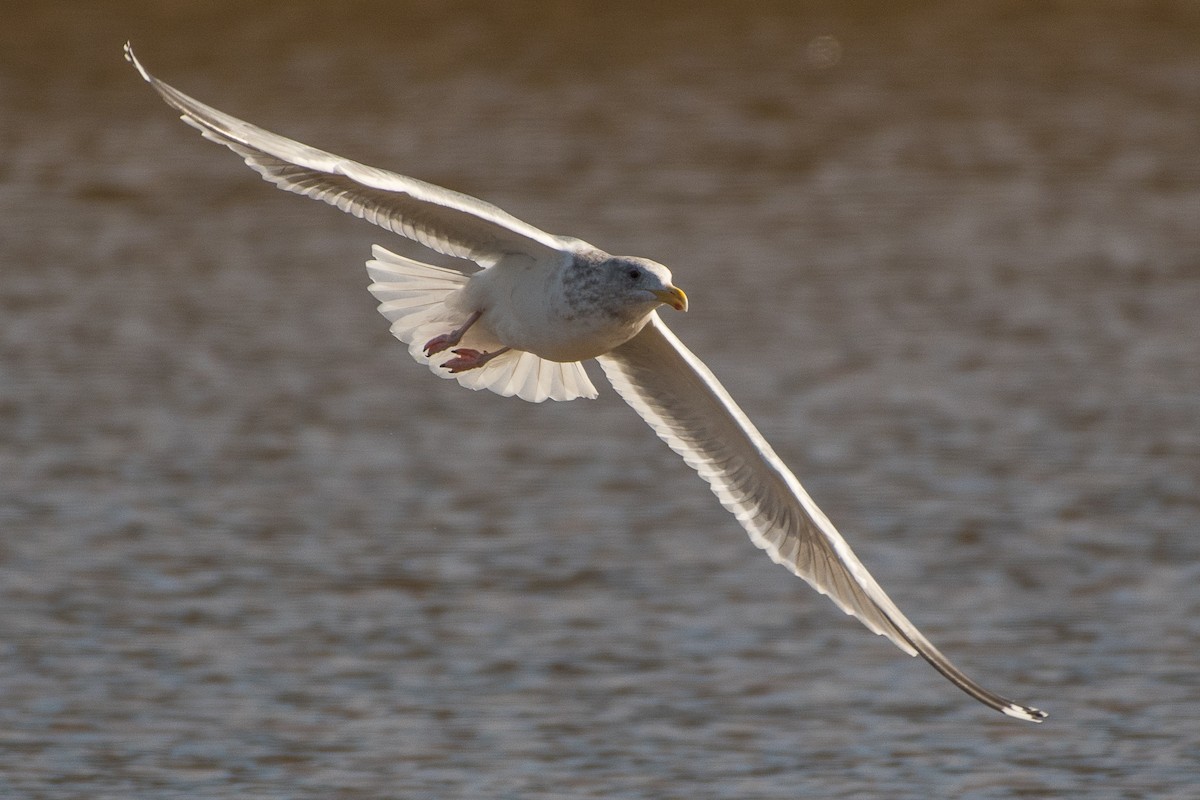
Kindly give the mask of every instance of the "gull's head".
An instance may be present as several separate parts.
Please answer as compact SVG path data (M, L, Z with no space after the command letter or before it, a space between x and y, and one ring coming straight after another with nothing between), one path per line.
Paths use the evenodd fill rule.
M563 279L564 298L568 315L618 321L622 326L641 325L659 305L668 305L677 310L686 311L688 303L685 293L673 285L670 271L664 266L648 259L633 257L614 256L595 249L581 250L575 253Z
M673 284L670 270L661 264L648 259L633 257L612 257L604 263L604 270L614 298L622 298L632 305L647 304L651 309L661 304L667 305L678 311L687 311L688 301L686 294Z

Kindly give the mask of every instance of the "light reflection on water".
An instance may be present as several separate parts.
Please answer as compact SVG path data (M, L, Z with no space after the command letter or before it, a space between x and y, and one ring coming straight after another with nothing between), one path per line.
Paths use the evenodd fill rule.
M974 9L852 12L556 6L548 12L415 5L331 14L315 3L195 12L127 6L112 14L39 5L13 19L0 78L3 213L0 349L0 648L0 787L7 796L548 797L1188 797L1195 777L1200 373L1194 313L1200 302L1195 11ZM693 312L670 323L721 376L899 603L948 654L984 683L1053 713L1036 729L989 714L855 624L755 551L702 485L615 397L543 408L463 391L413 365L374 312L361 263L384 234L271 188L174 119L119 59L125 37L161 76L219 107L327 148L483 196L543 227L667 262L691 295Z

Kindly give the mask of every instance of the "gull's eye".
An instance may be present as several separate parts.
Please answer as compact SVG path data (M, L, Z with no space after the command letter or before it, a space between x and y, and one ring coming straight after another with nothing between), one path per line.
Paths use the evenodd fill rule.
M639 269L635 268L631 268L627 274L632 280L636 280L640 278L642 273Z

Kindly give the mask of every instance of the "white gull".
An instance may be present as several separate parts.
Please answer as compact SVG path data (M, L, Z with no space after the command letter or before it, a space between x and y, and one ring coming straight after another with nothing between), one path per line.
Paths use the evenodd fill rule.
M710 370L676 338L655 312L660 304L686 311L687 299L664 266L643 258L613 256L578 239L548 234L476 198L331 154L264 130L197 101L148 74L126 44L125 56L156 91L205 137L233 150L265 179L283 189L316 198L441 253L475 262L481 269L470 274L430 265L375 247L367 264L379 309L418 362L473 389L485 389L535 402L597 396L581 362L594 357L617 392L706 482L761 549L851 615L910 655L919 655L963 691L988 706L1016 718L1039 722L1047 715L985 689L960 671L902 614Z

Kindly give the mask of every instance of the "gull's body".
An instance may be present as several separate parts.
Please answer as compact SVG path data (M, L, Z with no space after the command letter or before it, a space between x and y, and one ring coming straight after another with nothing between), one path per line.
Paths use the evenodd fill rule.
M548 234L481 200L327 153L255 127L194 100L148 74L126 46L126 55L146 80L204 136L234 150L267 180L284 189L319 199L444 254L472 260L483 269L470 275L418 262L376 247L368 267L380 308L415 359L469 387L536 401L595 396L595 390L580 362L595 357L615 389L678 454L707 481L723 505L733 513L757 546L878 634L886 636L906 653L923 657L954 684L983 703L1013 717L1041 722L1044 712L1014 703L974 683L941 654L895 606L792 474L706 366L678 341L654 310L663 302L684 311L687 297L672 285L668 269L647 259L612 256L578 239Z

